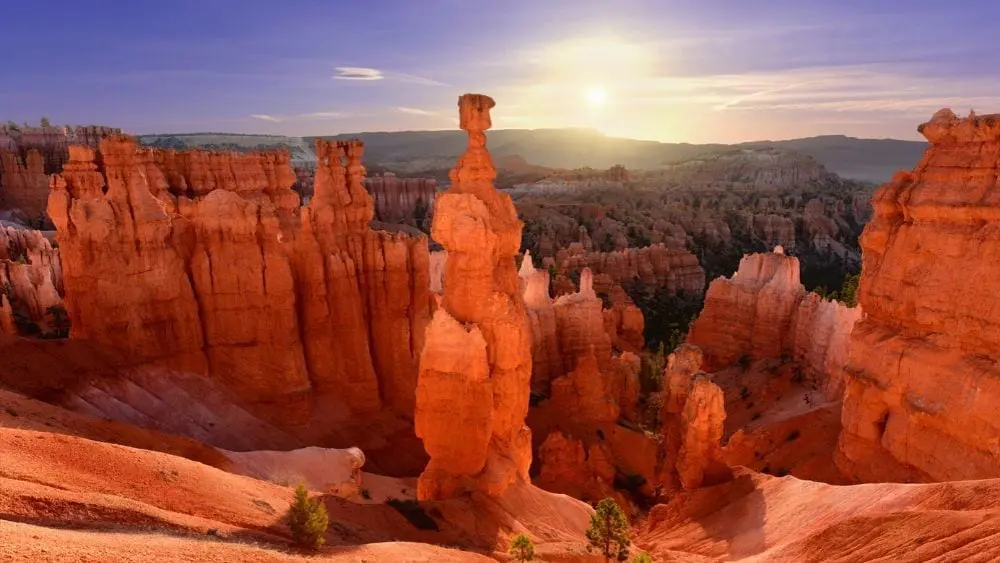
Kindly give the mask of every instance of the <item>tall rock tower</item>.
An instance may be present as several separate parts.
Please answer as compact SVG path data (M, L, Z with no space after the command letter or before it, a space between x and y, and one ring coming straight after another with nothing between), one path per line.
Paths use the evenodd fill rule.
M485 130L491 126L489 111L496 103L486 95L468 94L459 97L460 127L469 133L469 146L450 173L452 187L436 200L431 236L447 249L449 256L446 267L444 297L425 333L425 344L420 358L415 417L416 430L431 460L417 483L420 500L443 499L478 490L497 497L515 480L527 480L531 457L531 434L524 422L528 409L531 372L531 340L526 311L519 288L515 258L520 246L522 226L510 197L494 188L496 172L486 147Z

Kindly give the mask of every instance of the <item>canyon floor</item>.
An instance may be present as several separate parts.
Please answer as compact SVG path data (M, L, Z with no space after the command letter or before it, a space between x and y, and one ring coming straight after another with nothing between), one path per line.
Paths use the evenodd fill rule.
M470 561L507 560L495 547L500 530L529 530L540 538L538 554L545 561L593 561L580 542L588 518L581 503L531 487L514 488L497 501L474 496L468 500L425 503L415 516L418 525L384 501L412 497L416 480L364 475L371 499L352 502L329 495L322 496L332 522L319 555L292 550L288 530L280 521L292 497L291 487L233 474L233 463L213 448L192 440L76 413L13 392L0 390L0 448L4 453L0 473L0 559L7 561L288 561L320 559L338 561ZM840 486L738 468L733 482L675 495L634 524L633 541L660 561L857 561L989 561L1000 555L1000 479L917 485L887 483ZM818 479L832 476L830 439L839 428L832 414L836 404L810 404L803 397L819 394L779 365L763 363L744 371L736 367L720 373L733 426L746 435L739 445L730 444L727 456L750 458L744 463L759 470L789 472ZM738 377L748 391L724 383ZM792 441L786 437L797 428L801 435Z
M123 425L89 418L6 392L2 398L7 406L0 414L0 447L5 455L0 470L0 559L7 561L233 561L277 561L316 560L316 555L288 549L288 532L278 521L291 500L291 488L233 474L178 456L86 438L113 439ZM857 561L991 561L1000 556L1000 479L919 485L879 484L840 486L761 474L741 468L732 482L678 495L651 510L649 517L635 525L635 543L661 561ZM486 547L500 526L527 527L547 537L538 552L545 561L580 561L590 557L572 542L583 534L572 518L551 512L566 509L557 496L532 488L513 491L500 500L434 503L427 511L440 530L420 530L394 509L380 502L400 480L365 478L373 489L386 488L365 505L327 496L323 497L332 522L320 558L335 561L471 561L504 559ZM158 438L151 432L132 428L132 440L146 432L152 442ZM72 427L76 435L61 433ZM516 522L509 513L516 506Z

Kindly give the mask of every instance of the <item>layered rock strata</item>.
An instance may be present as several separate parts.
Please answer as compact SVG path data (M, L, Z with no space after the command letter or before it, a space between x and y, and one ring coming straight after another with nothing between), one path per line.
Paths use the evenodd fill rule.
M486 148L485 130L491 126L489 111L496 104L490 97L469 93L459 98L460 127L469 133L469 146L450 173L452 187L437 198L431 235L448 251L443 298L428 327L420 357L415 419L416 431L431 459L418 481L418 496L421 500L450 498L478 490L496 498L513 483L527 481L531 458L531 432L524 423L528 408L531 371L531 334L518 280L515 258L520 246L522 226L510 197L493 186L496 172Z
M75 144L95 148L100 139L107 135L120 132L114 129L95 126L70 128L54 127L20 127L0 126L0 209L18 209L33 219L45 212L48 196L49 174L58 173L69 159L69 144Z
M730 278L719 277L710 284L702 311L692 325L687 341L703 350L705 357L705 369L712 371L733 365L740 361L782 357L800 361L809 375L824 386L830 399L837 397L842 389L840 373L847 358L847 341L854 324L862 316L860 307L851 308L838 301L825 301L818 294L808 293L799 281L799 263L797 258L785 255L780 246L770 253L760 253L744 256L736 273Z
M671 292L703 293L705 283L705 274L695 255L683 250L673 250L662 244L658 244L640 248L630 248L622 251L610 252L588 252L580 245L573 245L557 252L554 263L557 271L564 274L588 268L596 275L606 275L608 280L615 284L623 285L636 281L648 286L664 288ZM597 289L603 292L610 291L611 287Z
M615 421L622 412L630 420L634 420L638 389L639 357L635 354L641 351L642 314L634 305L621 303L611 309L603 309L603 302L594 291L592 273L585 267L581 273L579 290L551 299L549 292L549 271L534 269L530 253L526 253L519 272L522 293L527 310L532 340L532 388L549 397L572 417L586 420ZM615 354L612 346L623 342L632 350L620 348ZM640 335L637 343L635 330Z
M995 415L1000 399L1000 294L995 265L1000 261L1000 186L996 182L1000 167L1000 115L971 116L962 120L949 110L941 110L918 129L931 142L919 164L910 172L899 172L873 195L874 216L861 237L863 267L858 297L865 314L851 335L849 357L844 371L846 382L837 464L844 473L863 480L944 481L1000 477L1000 422Z
M0 225L0 333L11 335L28 335L33 333L26 330L29 326L35 328L43 334L61 334L69 325L64 313L62 295L62 273L59 252L41 232L20 227Z
M115 135L101 140L98 152L84 146L71 146L63 173L52 178L48 210L57 229L72 337L92 340L122 350L137 360L206 375L225 383L247 403L264 408L286 425L305 420L313 409L335 419L392 408L412 414L417 360L429 314L426 238L371 231L372 201L364 189L361 142L317 143L318 164L315 195L307 207L300 208L298 197L290 188L295 179L287 152L234 154L203 151L139 150L132 138Z
M383 222L409 225L420 228L430 225L437 187L437 181L433 179L419 178L399 178L390 173L365 178L365 186L374 199L375 218Z

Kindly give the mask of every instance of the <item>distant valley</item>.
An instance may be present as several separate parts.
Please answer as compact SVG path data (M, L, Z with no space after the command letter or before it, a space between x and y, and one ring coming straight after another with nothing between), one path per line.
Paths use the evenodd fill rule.
M861 139L837 135L821 136L781 141L759 141L734 145L710 144L665 143L610 137L591 129L547 129L531 130L510 129L493 131L489 133L490 152L497 161L518 155L532 165L564 169L590 168L603 169L619 164L633 170L657 170L679 162L738 148L778 148L796 152L812 157L829 170L845 178L877 184L888 181L895 171L914 168L926 146L924 142L883 139ZM405 174L449 169L464 148L465 140L463 131L404 131L351 133L321 137L328 140L358 138L366 142L365 162ZM181 149L199 147L221 150L245 151L284 148L290 150L294 164L307 165L315 162L314 137L296 137L215 133L140 135L139 139L143 144L156 147Z

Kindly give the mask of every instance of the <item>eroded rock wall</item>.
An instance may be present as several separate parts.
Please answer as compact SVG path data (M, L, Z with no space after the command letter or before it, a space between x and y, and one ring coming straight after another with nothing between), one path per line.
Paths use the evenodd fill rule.
M61 171L63 166L69 159L69 144L75 144L95 148L101 138L119 130L95 126L70 128L56 127L20 127L0 126L0 209L18 210L34 221L45 212L48 198L49 175Z
M1000 314L1000 283L995 272L1000 256L1000 115L958 117L949 110L941 110L919 128L930 144L919 164L910 172L900 172L873 195L874 216L861 237L863 268L858 297L865 314L851 335L849 357L845 371L846 386L837 464L844 473L863 480L941 481L1000 477L1000 422L995 415L1000 401Z
M680 291L691 293L703 293L705 283L705 273L700 265L696 256L684 250L673 250L662 244L657 244L646 247L612 252L596 252L588 251L581 245L573 245L556 253L554 264L558 273L564 274L588 268L597 276L604 274L611 283L622 285L637 281L650 287L664 288L673 293Z
M426 238L372 231L367 226L373 214L371 198L363 188L362 144L317 142L319 161L315 197L302 209L290 185L296 180L286 152L236 154L201 151L139 150L132 138L116 135L101 140L98 152L84 146L71 146L63 173L52 178L48 210L57 229L72 337L93 340L124 351L138 360L205 375L223 382L241 398L287 424L303 423L315 410L335 419L392 408L411 414L415 398L416 362L429 313Z
M418 228L430 225L437 188L437 180L425 178L399 178L388 172L377 176L365 178L365 186L374 199L375 218L383 222L410 225Z
M62 273L59 252L41 232L13 225L6 226L0 225L0 333L11 335L62 335L69 326L64 312L62 294Z
M838 301L826 301L817 294L806 292L799 280L799 263L797 258L784 255L782 247L776 247L774 252L748 255L741 260L739 270L730 278L718 278L710 284L702 311L692 325L687 341L701 349L705 356L705 370L712 371L731 366L739 362L767 358L795 359L801 363L807 375L823 387L828 398L838 398L842 390L841 372L847 359L848 338L861 313L861 307L849 307Z

